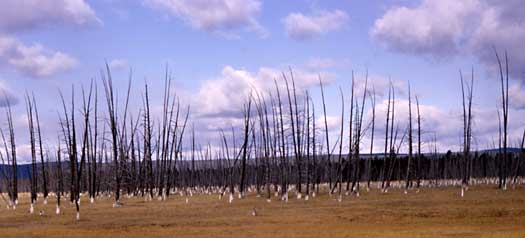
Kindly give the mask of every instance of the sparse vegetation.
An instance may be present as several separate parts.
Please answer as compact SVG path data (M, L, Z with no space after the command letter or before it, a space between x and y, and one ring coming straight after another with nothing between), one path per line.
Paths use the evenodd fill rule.
M309 91L301 92L297 87L292 69L280 79L275 79L275 91L253 91L245 96L241 126L219 129L218 150L196 139L195 127L190 118L190 105L183 105L172 89L172 79L166 68L161 117L152 116L148 84L143 85L142 108L130 108L129 104L133 82L130 77L123 99L118 97L109 66L101 76L106 102L107 110L101 113L98 109L97 83L92 81L87 92L82 86L81 116L77 114L74 86L69 100L60 94L63 110L58 119L61 129L56 149L44 148L35 97L27 93L26 104L31 150L31 166L26 176L19 177L13 122L10 106L6 107L8 131L1 130L3 147L0 151L2 161L0 187L9 197L2 200L8 208L0 216L1 223L9 235L26 235L35 228L14 229L29 219L39 225L47 225L59 234L78 227L80 236L114 230L118 224L124 224L128 232L149 234L150 225L158 224L161 232L176 231L189 236L202 236L192 227L179 226L204 218L207 235L226 236L214 223L235 223L248 222L261 226L238 234L252 235L262 228L278 228L273 222L297 224L297 235L327 235L340 236L363 234L359 224L372 229L371 222L375 222L382 230L410 234L419 226L437 234L439 227L454 224L450 234L473 236L493 219L502 219L501 230L506 237L523 235L523 228L516 229L518 220L524 217L523 195L524 171L520 170L524 154L525 132L519 151L511 152L508 147L508 62L504 71L497 53L500 68L502 91L502 114L500 144L497 151L471 151L472 134L474 71L470 81L465 82L460 71L463 112L463 140L461 152L438 154L437 150L422 153L422 143L432 144L431 140L424 141L419 98L415 95L416 105L412 104L412 88L408 85L408 122L396 119L396 89L391 81L389 86L384 131L376 127L376 89L370 84L367 73L361 89L352 74L349 103L344 89L340 88L341 106L337 138L334 142L329 128L323 80L318 77L323 108L322 127L316 126L315 104ZM24 215L17 209L19 191L31 193L28 199L21 202L21 207L29 204L31 215L36 207L45 219ZM314 229L301 216L327 222L325 233L301 233ZM68 195L75 207L77 224L70 223L70 207L61 205L61 199ZM374 137L384 132L384 152L374 155ZM56 218L46 205L49 196L56 196ZM91 203L83 206L87 219L80 219L81 200L87 196ZM417 143L414 138L413 106L416 107ZM364 137L369 139L371 151L363 152ZM518 190L504 192L490 189L496 185L504 191L509 185ZM253 218L241 215L253 205ZM449 209L462 209L471 215L466 216ZM160 213L151 220L148 208ZM365 183L367 194L361 197L360 189ZM280 236L294 236L287 228ZM228 193L228 206L220 200ZM38 195L44 199L42 205L37 205ZM295 195L297 201L289 201L291 192ZM180 197L184 197L187 208L180 203ZM464 195L474 185L472 195ZM348 122L348 137L343 133ZM357 229L344 230L347 224ZM461 191L460 196L453 190L459 187ZM370 107L371 117L364 117ZM185 133L190 125L191 137ZM484 217L493 210L498 213ZM114 216L120 217L114 220L106 220ZM111 198L113 209L108 209ZM280 202L270 203L276 197Z

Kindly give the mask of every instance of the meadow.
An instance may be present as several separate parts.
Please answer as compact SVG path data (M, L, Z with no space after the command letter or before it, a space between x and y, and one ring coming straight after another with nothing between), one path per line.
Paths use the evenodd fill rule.
M145 201L142 197L122 198L123 207L113 208L113 198L102 196L91 205L84 195L81 199L83 210L81 221L75 221L75 206L64 203L61 216L55 215L55 205L50 203L44 207L40 199L33 214L28 214L29 194L21 194L21 202L15 211L2 208L0 215L0 236L4 238L13 237L208 237L417 237L525 237L525 190L521 187L504 191L488 186L474 186L461 198L458 193L459 189L452 187L414 190L405 195L402 189L393 189L385 194L374 188L368 192L362 191L359 197L346 196L338 203L336 196L320 195L307 201L290 198L288 202L283 202L272 196L272 202L266 202L266 198L259 198L254 194L249 194L243 199L236 199L230 204L225 196L220 200L217 194L196 194L188 198L188 204L184 196L173 195L164 201ZM256 215L251 214L255 207ZM43 215L38 214L40 210L44 211Z

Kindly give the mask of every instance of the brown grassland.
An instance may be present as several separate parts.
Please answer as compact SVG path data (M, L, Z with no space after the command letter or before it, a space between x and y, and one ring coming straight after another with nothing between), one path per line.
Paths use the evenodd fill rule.
M264 199L251 195L241 200L236 199L230 205L226 196L220 201L217 195L196 195L190 198L187 205L183 196L173 196L163 202L157 200L146 202L141 198L124 198L122 208L112 208L113 198L103 198L90 205L84 196L81 206L81 221L75 221L75 208L65 201L62 215L56 217L54 200L44 207L40 199L33 215L28 213L28 197L24 194L16 211L8 210L3 206L0 211L0 237L142 237L312 237L525 237L525 191L523 187L502 191L492 187L472 187L463 198L459 198L459 188L443 188L423 189L418 193L411 191L407 196L400 190L391 190L386 195L375 189L369 192L363 191L360 197L345 197L342 202L338 202L335 196L324 195L305 201L291 198L287 204L277 201L273 196L270 204ZM251 211L255 206L258 216L252 216ZM38 215L43 208L45 215Z

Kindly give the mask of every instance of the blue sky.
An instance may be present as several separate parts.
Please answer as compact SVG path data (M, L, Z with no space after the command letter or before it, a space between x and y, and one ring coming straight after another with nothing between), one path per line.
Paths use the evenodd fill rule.
M511 68L511 140L518 140L523 126L521 109L525 107L524 88L525 56L525 18L520 14L525 7L519 0L503 1L481 0L408 1L300 0L295 1L225 0L132 0L30 0L26 1L4 0L0 6L0 88L15 104L14 110L20 122L17 127L21 150L27 143L23 97L25 91L35 93L44 122L47 143L53 145L58 124L58 89L68 94L73 84L79 90L81 85L88 86L91 79L99 80L105 61L110 64L118 87L123 95L130 69L134 80L132 105L139 108L142 87L145 80L151 85L153 99L159 107L166 64L175 81L174 89L184 102L192 105L192 120L201 125L200 141L214 140L212 129L236 122L235 115L220 114L222 109L241 110L245 82L256 82L260 90L268 90L273 78L292 67L302 88L312 91L318 106L320 101L316 78L320 73L327 83L328 114L336 123L339 112L338 86L349 92L352 69L361 83L367 68L372 82L383 94L389 77L393 80L402 100L407 100L406 89L409 80L415 94L420 97L428 140L433 133L437 134L441 149L456 149L461 134L459 69L469 78L472 67L475 72L476 139L480 148L487 147L497 133L498 84L492 46L502 53L508 49ZM211 120L207 114L221 115Z

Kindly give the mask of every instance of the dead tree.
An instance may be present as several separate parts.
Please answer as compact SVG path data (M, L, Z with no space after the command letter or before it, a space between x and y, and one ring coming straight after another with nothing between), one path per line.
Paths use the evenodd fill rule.
M352 79L351 84L352 82L351 91L350 109L349 120L349 135L348 148L349 152L348 153L348 157L346 165L348 169L347 170L347 176L346 191L348 192L350 188L349 186L350 184L351 171L352 159L354 156L354 142L353 140L355 135L353 135L354 131L353 129L354 123L354 96L355 86L354 73L352 70Z
M389 128L390 124L389 122L390 118L391 98L392 89L393 88L389 87L388 98L386 118L385 133L385 141L384 150L383 163L381 175L381 181L382 179L381 187L383 192L385 192L386 191L385 184L387 177L389 162L388 158L389 138Z
M61 160L62 155L61 144L61 140L59 136L58 141L58 145L56 153L57 153L57 163L56 182L57 180L56 189L56 196L57 200L56 209L56 215L59 215L61 212L61 198L62 194L64 191L63 174L62 167L62 158Z
M28 93L26 95L26 106L28 125L30 141L31 153L31 163L30 186L30 209L29 211L32 215L34 211L34 206L36 202L37 198L37 177L38 179L36 164L36 147L34 127L33 114L33 105Z
M410 175L410 170L412 163L413 150L412 129L412 115L411 98L410 81L408 84L408 109L409 107L408 118L409 122L408 123L408 151L409 149L407 164L406 172L405 185L405 194L406 194L411 182L410 178L411 174Z
M417 128L418 142L417 162L417 169L416 173L417 181L417 187L419 190L422 175L421 168L421 118L420 113L419 100L417 94L415 97L416 101L417 113L417 122L418 130Z
M6 102L6 116L8 125L9 137L8 141L5 139L3 131L0 131L2 136L4 146L8 163L11 165L11 174L9 194L10 200L14 209L15 209L18 204L18 174L17 167L18 169L17 160L16 145L14 128L10 102L6 95L3 96Z
M341 201L342 197L342 186L343 168L342 153L343 141L344 121L344 111L345 113L344 106L344 95L341 88L339 88L340 90L341 102L341 117L339 141L339 145L338 164L338 170L337 177L338 175L337 184L333 186L330 193L334 193L333 192L337 185L338 187L338 192L339 194L338 201Z
M502 160L500 163L500 176L498 185L500 189L506 190L507 186L508 168L508 154L507 149L508 128L509 90L508 84L509 82L509 73L507 52L505 50L505 73L503 72L503 68L501 60L496 50L494 50L495 52L499 68L501 87L502 112L503 120L500 124L500 126L502 122L503 135L502 133L502 148L503 152L502 156Z
M276 80L273 81L275 85L277 94L278 104L279 113L278 118L279 123L277 123L279 130L277 134L280 135L280 153L282 173L281 180L281 199L287 201L288 199L288 165L286 156L287 154L285 139L284 126L284 121L282 103L280 92L278 85Z
M356 193L357 196L359 196L359 183L361 178L360 175L361 174L360 169L360 148L362 137L363 131L363 127L362 127L365 104L366 99L368 90L368 71L366 72L364 89L362 97L361 106L356 101L356 116L355 121L356 125L355 128L354 151L355 164L353 180L352 185L352 192Z
M373 154L374 136L375 130L375 126L376 106L376 96L375 87L373 87L372 90L372 96L370 97L372 110L371 129L370 152L369 157L367 160L367 174L368 172L367 181L367 190L371 189L370 188L370 184L372 176L372 163L371 165Z
M460 70L461 87L462 91L463 117L463 158L461 164L462 183L461 194L462 198L466 189L468 189L469 181L468 172L468 164L470 160L470 151L471 147L472 131L471 127L472 123L472 113L473 79L474 79L473 72L470 83L471 84L464 82L462 74ZM465 86L467 91L465 95L465 93Z
M34 112L37 125L37 129L39 148L40 161L41 165L42 177L42 185L44 201L44 204L47 204L48 190L48 174L46 170L46 166L44 166L44 155L42 143L42 137L40 124L39 119L39 115L36 102L34 95L32 96L33 106Z
M325 161L325 165L327 165L328 173L329 186L331 189L332 185L332 177L331 160L331 156L329 142L329 135L326 110L326 105L325 101L323 84L320 76L319 75L319 80L321 91L324 116L325 135L326 143L327 157ZM331 195L331 190L330 193Z
M242 152L241 159L242 157L241 164L241 171L240 186L239 197L243 197L244 195L245 189L244 191L246 172L246 165L248 146L249 139L250 125L250 121L251 101L251 97L249 97L247 105L245 105L244 114L244 135L243 144L241 148Z

